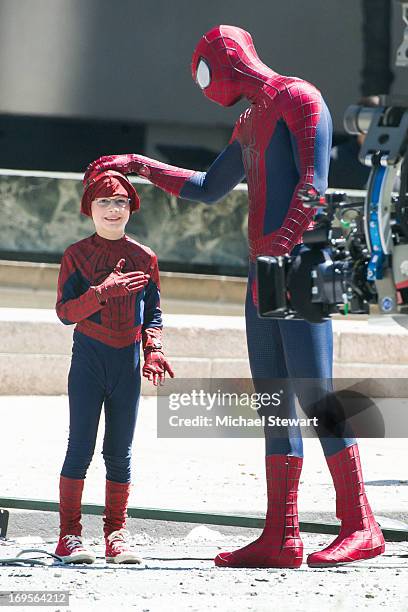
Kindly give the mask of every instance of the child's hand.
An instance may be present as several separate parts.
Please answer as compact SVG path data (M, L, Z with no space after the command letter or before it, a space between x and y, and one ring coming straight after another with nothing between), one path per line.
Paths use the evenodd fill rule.
M127 273L123 273L122 270L125 264L125 259L120 259L114 269L114 270L101 284L94 287L96 293L99 301L103 303L109 298L128 296L130 294L141 291L145 287L149 280L150 276L141 271L135 271Z
M145 360L142 372L143 375L156 386L164 383L166 374L167 372L172 379L174 377L174 373L170 365L165 358L162 351L153 351L145 352Z

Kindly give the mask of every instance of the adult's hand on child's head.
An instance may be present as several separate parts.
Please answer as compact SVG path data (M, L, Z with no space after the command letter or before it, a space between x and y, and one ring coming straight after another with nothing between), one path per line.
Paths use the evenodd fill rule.
M147 178L149 178L151 174L151 170L150 169L147 165L143 164L142 164L139 169L138 171L138 175Z
M103 156L92 162L88 166L84 175L83 182L85 186L92 174L97 174L109 170L114 170L123 174L135 173L138 174L142 163L137 154L122 154L120 155L111 155Z
M165 382L166 373L172 378L174 377L174 373L168 361L166 360L162 351L150 351L145 353L145 361L142 370L143 375L156 386Z

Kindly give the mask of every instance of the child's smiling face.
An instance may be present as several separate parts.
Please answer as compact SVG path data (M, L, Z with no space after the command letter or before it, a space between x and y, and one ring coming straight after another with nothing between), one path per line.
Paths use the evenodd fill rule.
M108 239L116 239L121 238L124 234L126 225L130 216L130 205L127 197L120 195L116 196L96 198L92 203L91 208L92 218L94 222L97 233L101 236Z

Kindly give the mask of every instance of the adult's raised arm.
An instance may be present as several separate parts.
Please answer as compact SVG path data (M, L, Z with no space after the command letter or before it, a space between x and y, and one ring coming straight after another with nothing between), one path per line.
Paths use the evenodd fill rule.
M124 174L135 173L146 178L152 183L167 192L185 199L204 202L210 204L216 202L233 189L233 187L241 181L245 175L242 159L241 147L237 139L233 139L219 155L206 172L201 172L177 167L137 154L130 154L106 156L100 158L89 165L84 177L85 184L93 174L109 170L115 170Z

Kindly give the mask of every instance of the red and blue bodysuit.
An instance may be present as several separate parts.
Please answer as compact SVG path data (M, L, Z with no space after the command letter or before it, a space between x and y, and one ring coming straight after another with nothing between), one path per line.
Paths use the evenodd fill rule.
M93 455L102 404L105 410L105 432L103 451L108 480L125 483L130 481L130 466L131 448L140 393L140 346L143 334L147 336L162 328L158 266L155 254L148 248L125 236L118 240L108 240L95 234L70 246L63 255L58 283L57 314L61 321L67 325L76 323L71 366L68 381L70 408L70 431L68 448L61 474L68 478L83 479ZM150 275L150 279L143 291L108 300L105 305L101 305L92 287L99 285L112 271L121 258L125 259L124 273L139 269Z
M126 236L123 231L130 214L139 208L139 199L134 188L125 176L113 171L93 174L86 183L81 203L81 213L93 217L97 233L68 247L63 255L58 282L57 315L65 325L76 324L73 336L72 360L68 378L70 417L68 446L60 477L60 538L55 553L65 562L94 562L95 556L82 545L81 502L85 476L94 452L102 406L105 413L105 432L102 451L106 468L106 481L104 527L107 560L117 563L140 563L140 558L127 547L126 512L130 490L131 450L140 394L140 343L144 351L143 375L156 384L164 379L166 372L173 376L171 368L164 358L161 341L162 323L158 265L156 255L149 249Z
M123 173L134 172L147 178L157 186L180 197L212 204L224 196L245 176L247 180L249 209L248 232L250 266L246 304L246 324L249 359L254 380L279 378L316 379L324 390L331 390L333 341L331 321L315 324L297 320L264 320L257 317L256 257L262 255L286 255L300 248L303 233L312 223L314 210L304 207L298 193L305 188L323 194L327 186L332 130L330 114L320 92L311 84L299 78L278 75L259 59L249 33L234 26L217 26L203 36L194 53L192 61L192 76L208 99L227 107L245 97L251 104L238 120L229 143L205 173L178 168L135 154L102 157L91 165L86 173L111 168ZM268 513L264 533L256 542L234 553L223 553L217 557L216 564L225 566L298 567L302 561L302 545L298 531L296 499L303 454L301 434L297 427L277 436L269 426L265 431L268 496ZM338 549L336 541L333 548L308 559L311 565L331 565L346 557L348 561L380 554L379 536L371 523L345 544ZM357 471L358 448L354 438L328 434L319 437L329 465L333 464L337 492L344 484L344 469ZM361 517L362 481L352 481L354 489L347 502L339 503L342 521L350 528L346 515L352 506L355 526ZM284 416L296 416L294 392L286 404ZM297 392L301 406L308 407L308 400Z

